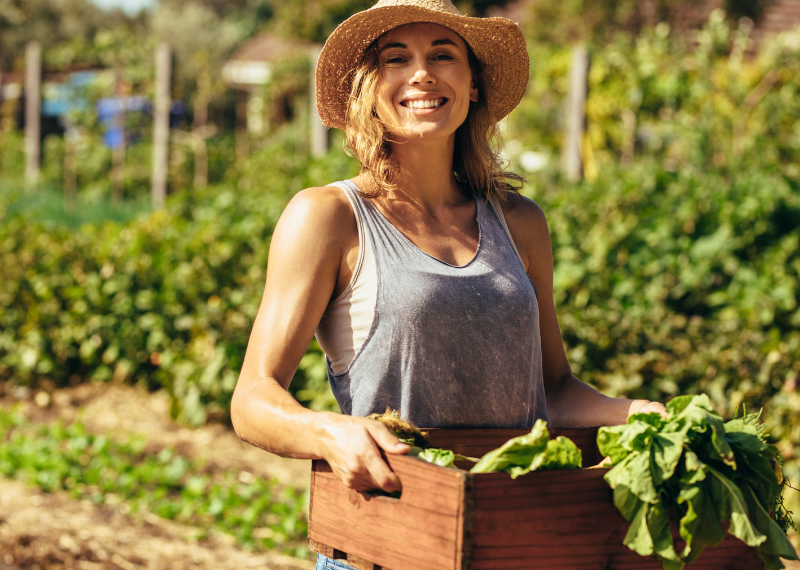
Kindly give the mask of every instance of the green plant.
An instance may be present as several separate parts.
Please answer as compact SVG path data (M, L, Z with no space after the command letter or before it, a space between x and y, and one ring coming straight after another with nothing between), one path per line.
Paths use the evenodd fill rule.
M290 487L279 487L274 481L261 479L245 472L215 470L201 462L182 456L170 447L155 451L147 449L143 438L132 438L119 441L87 432L81 423L30 424L16 412L0 410L0 475L17 479L39 487L46 492L65 491L75 499L90 500L98 504L122 505L125 512L135 514L145 511L203 529L197 536L218 532L233 535L243 547L265 550L275 549L303 557L308 554L306 548L308 494Z
M769 512L782 506L781 495L783 479L779 469L779 456L777 450L765 442L764 425L759 423L760 414L752 414L723 423L722 418L711 409L709 399L703 395L677 397L667 404L668 417L664 419L658 414L633 414L626 425L599 428L598 445L602 453L610 458L614 466L604 477L614 491L614 502L620 512L631 524L623 542L631 549L644 556L654 555L666 570L680 570L697 559L706 547L720 543L727 531L754 548L770 570L783 568L780 558L797 560L797 554L776 522L770 516ZM682 553L676 552L669 523L671 508L677 513L681 538L686 542Z

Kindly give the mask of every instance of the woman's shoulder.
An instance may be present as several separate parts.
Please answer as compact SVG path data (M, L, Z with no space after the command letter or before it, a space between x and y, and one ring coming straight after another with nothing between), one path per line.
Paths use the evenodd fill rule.
M508 191L506 197L505 201L502 205L502 210L510 229L526 227L538 231L547 230L547 224L544 212L540 206L534 201L513 191Z
M276 233L294 235L301 233L309 233L315 237L323 239L329 246L335 243L343 244L351 241L358 232L354 213L349 200L341 188L334 186L309 187L299 192L292 198L282 214L276 228Z
M308 187L293 196L283 213L281 218L290 218L298 222L319 224L320 223L333 223L340 224L349 219L355 220L351 203L341 188L335 186Z
M349 200L341 188L333 185L328 186L314 187L310 187L300 191L292 198L287 206L286 210L300 209L304 212L327 216L334 214L341 214L348 211L353 211Z

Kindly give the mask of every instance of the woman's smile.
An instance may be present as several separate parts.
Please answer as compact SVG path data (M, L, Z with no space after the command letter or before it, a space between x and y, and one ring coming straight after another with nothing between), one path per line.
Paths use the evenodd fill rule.
M438 109L447 102L447 98L435 98L433 99L410 99L401 101L401 105L409 109L416 110Z
M448 28L436 24L416 23L395 28L381 37L378 42L381 72L377 92L377 114L397 141L424 138L451 137L466 119L471 101L477 101L477 89L473 81L466 44L460 36Z

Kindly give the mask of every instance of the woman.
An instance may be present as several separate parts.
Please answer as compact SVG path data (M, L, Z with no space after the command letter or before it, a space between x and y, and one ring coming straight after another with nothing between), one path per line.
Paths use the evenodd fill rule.
M423 427L468 426L531 427L537 418L547 419L551 426L608 425L624 423L630 413L665 410L659 403L608 398L574 377L567 362L553 304L551 246L545 217L538 205L509 190L519 177L505 172L489 144L496 123L518 104L525 90L529 65L523 37L516 25L502 18L481 19L462 16L448 0L384 0L347 20L331 35L320 56L317 72L319 114L326 125L345 129L350 147L362 165L360 176L337 185L309 188L295 196L281 217L272 240L264 295L232 403L232 419L240 438L283 457L326 459L344 483L355 490L399 490L400 484L379 453L403 454L409 449L380 424L362 417L390 406ZM329 360L328 375L343 414L312 412L300 406L285 390L315 332Z

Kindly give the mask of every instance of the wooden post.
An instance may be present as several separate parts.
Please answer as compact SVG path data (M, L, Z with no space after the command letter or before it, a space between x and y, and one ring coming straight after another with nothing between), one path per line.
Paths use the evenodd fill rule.
M77 192L77 169L76 144L78 136L78 131L74 126L70 124L65 131L64 140L63 182L64 194L65 210L69 212L74 212L77 200L76 196Z
M169 44L161 43L158 47L156 53L156 80L155 101L153 119L154 126L153 143L153 160L151 182L151 195L153 208L163 208L165 200L167 186L169 131L169 114L171 102L171 52Z
M326 154L328 147L328 136L327 129L322 122L319 117L316 105L316 85L315 74L318 60L322 47L313 49L311 56L310 99L310 148L312 157L318 157Z
M569 181L576 182L581 179L582 171L581 154L580 150L584 131L585 113L585 104L587 92L587 85L589 61L588 52L585 46L576 46L573 50L570 69L569 88L567 102L567 126L562 149L562 171Z
M115 89L116 103L115 115L112 123L120 136L119 146L112 149L112 168L110 177L112 182L111 199L113 203L118 204L122 202L124 190L125 159L126 151L126 110L123 106L120 87L119 89L120 76L116 78L117 86Z
M26 161L25 180L28 185L34 185L39 178L40 166L40 130L41 84L41 46L36 42L30 42L26 49L26 95L25 140Z
M249 134L247 124L247 102L249 93L242 89L236 89L236 102L235 113L236 117L235 126L235 146L237 165L242 166L250 154L249 143Z

